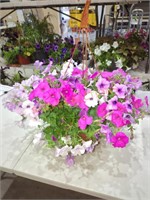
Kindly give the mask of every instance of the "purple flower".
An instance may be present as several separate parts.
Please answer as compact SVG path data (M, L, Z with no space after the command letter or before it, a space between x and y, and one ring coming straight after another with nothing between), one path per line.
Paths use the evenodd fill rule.
M6 102L5 105L5 107L11 111L14 111L16 107L16 105L14 103L10 102Z
M35 46L36 49L40 49L41 47L41 46L38 42Z
M116 83L118 84L115 84L114 88L113 86L113 92L115 92L115 93L118 97L119 98L125 98L126 92L127 94L127 89L126 85L120 84Z
M73 155L67 155L66 158L66 163L69 167L73 166L75 162L74 157Z
M67 51L67 48L62 48L62 52L64 55Z
M95 138L98 140L100 137L100 133L98 132L94 134Z
M106 136L107 143L110 143L111 142L111 138L112 134L110 127L107 125L103 125L102 123L101 127L100 132L105 134Z
M78 125L82 131L83 130L86 129L87 125L88 125L92 124L93 120L93 117L89 116L85 114L86 115L84 115L81 117L80 118L78 121Z
M134 123L134 119L133 118L130 114L126 113L125 112L123 116L124 120L124 124L127 125L129 124Z
M96 82L96 86L98 89L99 93L106 93L104 92L108 91L108 89L110 85L109 81L108 81L104 78L100 77L97 83Z
M58 49L58 45L54 45L53 48L54 51L57 51Z
M145 102L148 109L149 105L148 96L145 96Z
M53 135L52 134L51 138L55 143L57 140L57 138Z
M127 112L132 113L133 112L133 108L132 104L128 101L124 102L125 107L127 111Z

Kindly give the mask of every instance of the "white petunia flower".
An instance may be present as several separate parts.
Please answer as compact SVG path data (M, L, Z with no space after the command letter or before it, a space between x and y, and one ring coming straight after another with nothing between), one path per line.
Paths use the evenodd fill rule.
M66 144L71 144L71 137L69 136L64 136L66 137L61 137L61 140Z
M108 65L109 67L112 63L112 61L108 60L106 62L107 67Z
M60 156L64 156L62 157L69 155L67 154L71 151L72 147L73 146L64 145L66 146L64 146L61 148L56 147L56 151L55 154L56 152L55 156L57 157Z
M99 101L98 97L98 93L96 91L92 91L90 92L86 95L84 99L85 103L88 107L95 107L98 103L98 99Z
M72 155L77 156L77 155L81 155L85 153L85 148L84 147L80 145L76 145L71 151Z
M28 122L28 126L30 127L34 127L37 128L39 126L43 125L43 123L44 123L42 119L40 119L37 117L33 118L27 118Z
M106 43L102 43L104 44L100 46L100 50L106 52L110 49L111 45L110 47L110 44Z
M119 45L117 41L114 41L112 46L113 48L117 48Z
M115 62L117 68L122 68L123 67L122 60L120 59Z
M33 140L33 144L39 144L43 137L43 133L41 132L35 135Z
M33 110L34 104L34 103L29 100L25 100L27 101L24 101L22 105L23 110L23 114L26 118L27 117L29 116L34 117L34 114L32 108Z
M62 78L69 77L71 76L74 69L74 67L73 63L68 61L69 62L65 62L62 67L61 74L61 76Z
M88 140L90 141L83 142L83 147L86 149L90 147L91 147L92 143L92 140Z
M98 56L102 55L101 54L101 52L100 48L96 47L94 51L94 54Z
M58 74L55 68L52 72L52 75L55 76Z

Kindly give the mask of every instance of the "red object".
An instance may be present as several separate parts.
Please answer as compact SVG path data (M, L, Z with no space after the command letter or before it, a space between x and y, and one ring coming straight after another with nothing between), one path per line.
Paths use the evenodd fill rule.
M24 64L24 65L32 63L30 61L30 57L26 57L21 55L18 55L18 63L20 64Z

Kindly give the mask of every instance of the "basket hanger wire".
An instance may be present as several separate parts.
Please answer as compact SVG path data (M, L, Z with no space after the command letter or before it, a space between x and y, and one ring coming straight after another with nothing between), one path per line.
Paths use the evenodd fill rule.
M91 53L92 53L90 46L88 36L88 30L89 26L88 21L89 9L91 1L92 0L86 0L86 2L82 13L80 26L78 30L78 37L75 44L75 47L72 53L71 57L72 59L77 48L79 42L81 38L81 34L82 35L83 45L82 51L83 61L82 70L85 70L84 67L85 66L86 66L86 72L88 67L87 64L88 52L88 48L89 49ZM71 62L71 58L70 60L68 66L65 72L66 75L68 69ZM96 63L94 58L93 53L92 56L92 57L94 61L94 63ZM79 1L81 0L77 0Z

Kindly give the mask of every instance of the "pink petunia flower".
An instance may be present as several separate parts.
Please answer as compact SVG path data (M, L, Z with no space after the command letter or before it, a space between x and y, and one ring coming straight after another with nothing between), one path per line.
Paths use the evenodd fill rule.
M38 86L34 89L36 90L31 91L34 92L28 96L30 96L30 98L36 97L40 97L38 98L43 99L43 97L44 93L48 92L50 88L48 82L46 81L42 81L44 82L40 82Z
M118 97L116 96L115 96L108 101L107 110L116 110L118 108L117 105L118 101Z
M73 90L71 86L68 84L66 84L62 86L61 91L61 92L64 97L64 98L68 98L73 95Z
M97 83L96 84L97 90L98 88L99 93L106 93L107 92L110 85L109 81L108 81L104 78L100 77Z
M119 98L125 98L125 96L127 92L127 86L122 84L117 84L119 83L115 84L113 88L113 92L115 92L115 93L118 97Z
M98 117L104 117L107 113L109 111L106 110L107 106L107 103L103 102L105 103L100 104L97 109L97 113Z
M85 114L86 115L84 115L81 117L80 118L78 121L78 125L82 131L83 130L86 129L87 125L88 125L92 124L93 120L93 117L89 116Z
M129 137L124 134L126 133L121 132L117 132L116 135L115 135L111 137L111 141L112 145L116 148L124 148L129 142Z
M120 127L124 126L124 121L122 116L122 112L118 111L114 111L111 115L111 121L115 126L119 128Z
M136 98L133 94L132 96L132 105L137 109L142 107L143 105L142 99Z
M112 72L103 71L102 73L101 71L101 76L106 79L109 80L112 76L113 75Z
M50 90L43 95L43 99L45 102L46 103L51 104L49 105L55 106L59 104L60 97L61 97L60 93L60 89L58 88L50 88Z

